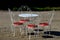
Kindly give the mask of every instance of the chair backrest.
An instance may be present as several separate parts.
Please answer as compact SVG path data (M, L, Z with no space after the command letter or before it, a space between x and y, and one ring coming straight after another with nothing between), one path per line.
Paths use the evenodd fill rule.
M31 11L31 9L26 5L21 5L18 10L19 11Z
M53 10L51 17L49 21L49 26L51 24L54 16L55 11Z
M54 10L51 14L51 12L47 13L42 13L41 21L40 21L39 25L44 26L46 26L51 25L53 18L54 14Z
M11 10L8 8L9 13L11 20L11 21L13 25L13 20L14 22Z
M24 23L28 21L30 20L28 19L20 19L20 17L18 16L19 15L13 12L9 9L8 9L11 20L12 24L21 25L19 24Z

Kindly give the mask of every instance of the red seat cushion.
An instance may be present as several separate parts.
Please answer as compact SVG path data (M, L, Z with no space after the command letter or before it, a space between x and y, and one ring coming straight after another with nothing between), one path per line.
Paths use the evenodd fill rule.
M22 20L18 21L21 23L24 23L30 20L27 19Z
M50 24L46 23L41 23L38 25L45 27L43 26L48 26Z
M29 19L23 19L20 21L29 21Z
M24 23L17 22L12 23L15 25L22 25Z
M37 26L34 24L28 24L28 28L33 28Z

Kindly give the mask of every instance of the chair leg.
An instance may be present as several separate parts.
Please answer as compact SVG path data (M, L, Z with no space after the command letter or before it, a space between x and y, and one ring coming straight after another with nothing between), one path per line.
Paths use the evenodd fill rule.
M14 31L13 36L15 36L15 32Z
M14 26L13 32L13 36L15 36L15 28Z
M31 40L31 35L29 35L29 40Z

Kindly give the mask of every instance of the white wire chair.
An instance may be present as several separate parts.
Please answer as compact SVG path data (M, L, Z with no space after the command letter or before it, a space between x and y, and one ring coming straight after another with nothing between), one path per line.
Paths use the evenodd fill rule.
M42 12L42 18L38 26L44 30L43 32L48 31L52 31L51 30L51 26L54 15L54 10L53 12L49 12L44 14ZM49 32L49 36L50 36L50 32Z
M15 28L16 26L19 26L30 20L28 18L19 17L19 18L17 18L18 16L17 14L13 13L8 7L9 15L10 15L11 21L13 23L11 24L11 29L13 33L13 36L15 36ZM21 11L31 11L31 9L28 6L22 6L17 10L20 11L20 13L26 13ZM20 27L20 32L22 32ZM22 20L20 20L22 18ZM16 19L17 19L17 20ZM21 34L22 34L22 33Z
M15 36L15 27L19 26L20 28L20 31L22 35L21 27L20 26L24 24L26 22L30 20L26 19L21 19L17 16L19 15L16 15L13 13L12 12L10 9L8 9L11 20L12 24L11 25L11 29L13 33L13 36Z

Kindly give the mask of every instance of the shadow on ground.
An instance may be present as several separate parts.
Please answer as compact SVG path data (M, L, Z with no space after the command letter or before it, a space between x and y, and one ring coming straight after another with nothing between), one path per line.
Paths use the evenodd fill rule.
M58 31L47 31L43 33L46 34L50 34L51 35L60 36L60 32Z

